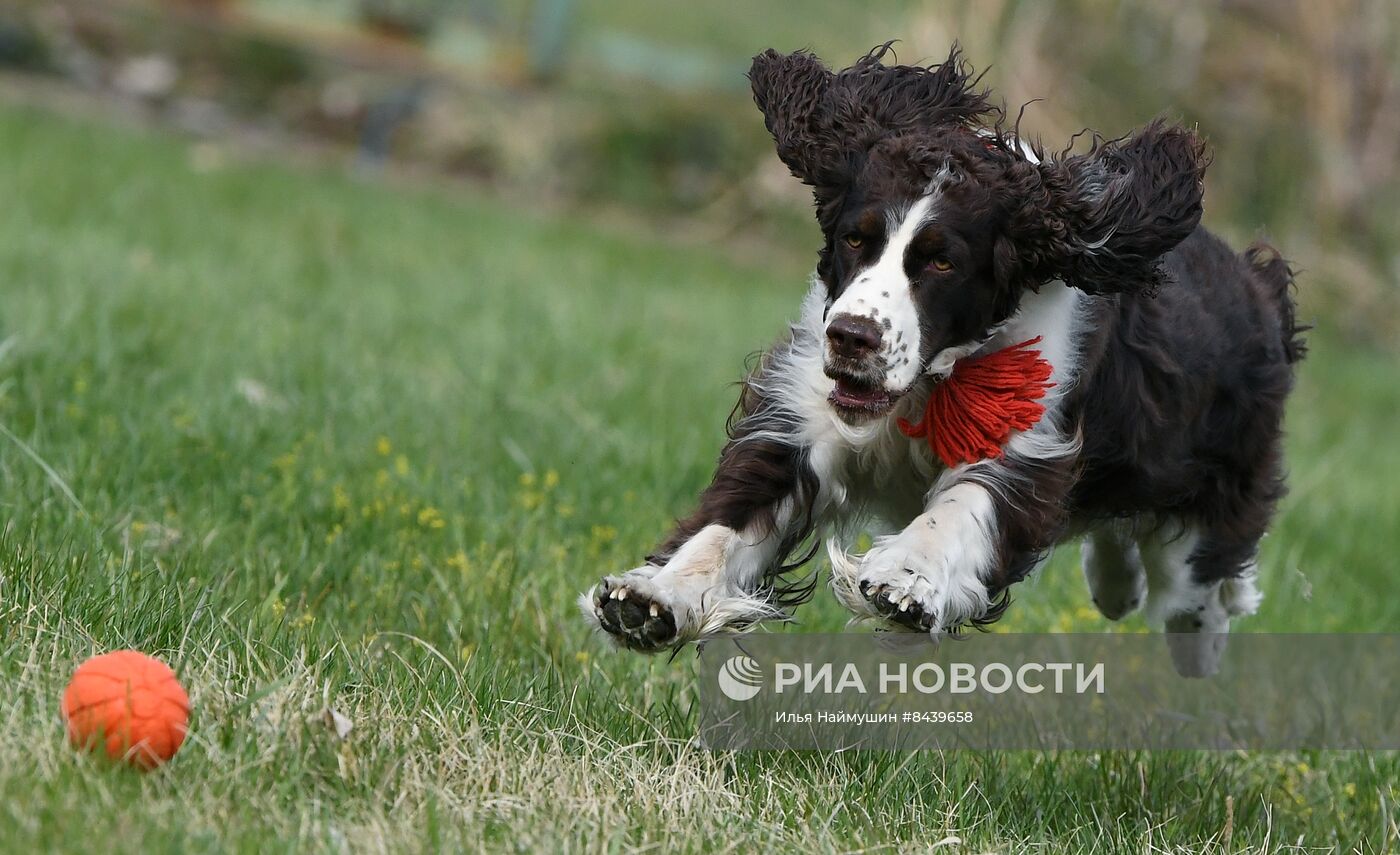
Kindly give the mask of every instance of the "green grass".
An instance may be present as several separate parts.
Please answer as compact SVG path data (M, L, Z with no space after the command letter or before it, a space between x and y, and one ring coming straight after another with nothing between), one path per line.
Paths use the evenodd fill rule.
M114 842L129 851L360 849L920 849L956 835L956 851L1232 851L1290 846L1393 851L1400 767L1394 754L1025 753L713 755L693 746L693 660L615 655L586 632L572 601L597 576L634 563L704 484L745 354L779 333L805 282L801 269L744 269L712 255L609 234L484 200L360 184L339 176L236 163L213 170L184 143L3 109L0 113L0 600L0 849L82 851ZM1317 339L1290 417L1294 491L1264 552L1266 601L1251 630L1396 630L1400 616L1387 574L1400 547L1400 449L1391 433L1400 411L1392 357L1355 351ZM62 741L57 698L73 665L95 651L129 646L160 653L178 668L196 707L191 741L166 770L142 776L74 755ZM1097 629L1069 549L1021 594L1001 629ZM837 630L844 618L825 593L802 612L803 630ZM350 739L339 743L319 719L327 703L356 723Z

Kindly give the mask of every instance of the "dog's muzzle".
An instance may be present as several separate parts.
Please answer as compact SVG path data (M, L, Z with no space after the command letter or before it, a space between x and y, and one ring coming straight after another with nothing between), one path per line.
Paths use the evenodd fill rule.
M883 335L880 325L870 318L844 313L831 319L826 327L827 353L824 368L826 374L836 382L828 401L842 414L849 417L878 416L888 411L899 396L884 388L886 365L881 354Z

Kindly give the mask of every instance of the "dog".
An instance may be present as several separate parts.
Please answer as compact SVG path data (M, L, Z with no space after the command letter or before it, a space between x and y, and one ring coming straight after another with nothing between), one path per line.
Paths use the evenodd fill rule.
M832 591L856 617L938 636L992 623L1006 610L1011 587L1041 566L1058 543L1081 537L1082 571L1099 612L1114 622L1141 608L1166 631L1176 670L1195 677L1215 672L1231 619L1258 609L1256 554L1284 487L1281 419L1305 345L1295 317L1292 270L1275 250L1260 242L1239 254L1200 225L1207 148L1193 131L1159 120L1124 137L1050 155L1019 140L955 45L944 63L887 66L888 43L837 72L809 52L759 54L748 72L755 100L783 163L812 190L822 242L812 282L789 336L762 356L742 387L715 474L695 509L638 568L604 578L579 600L587 619L625 648L654 652L783 617L815 592L816 576L794 577L824 540L832 563ZM1041 417L985 459L949 466L899 426L918 421L935 386L966 360L1034 339L1052 371ZM889 527L862 556L848 554L854 532L875 524Z

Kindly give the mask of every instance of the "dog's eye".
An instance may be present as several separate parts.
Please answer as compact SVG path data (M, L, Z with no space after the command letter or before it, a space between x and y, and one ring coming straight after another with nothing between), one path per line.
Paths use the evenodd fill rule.
M930 261L927 266L927 269L942 273L953 270L953 264L947 258L939 257Z
M857 234L851 234L844 237L844 243L853 249L858 249L862 247L863 243L863 238Z

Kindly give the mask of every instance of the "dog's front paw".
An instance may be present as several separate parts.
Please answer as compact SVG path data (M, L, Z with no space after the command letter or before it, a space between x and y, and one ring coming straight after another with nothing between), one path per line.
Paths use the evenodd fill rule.
M936 634L953 630L986 614L989 607L989 596L986 587L974 572L953 566L937 551L903 534L876 545L850 570L851 582L842 601L860 615L883 619L902 628Z
M857 576L858 591L876 615L908 629L927 632L939 627L939 601L935 574L926 559L897 547L882 548L877 546L865 555Z
M591 592L583 595L580 602L586 616L618 643L630 649L645 652L655 652L674 646L679 640L677 612L665 595L646 574L636 571L620 576L604 577Z

